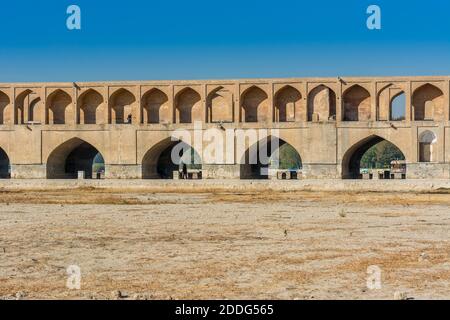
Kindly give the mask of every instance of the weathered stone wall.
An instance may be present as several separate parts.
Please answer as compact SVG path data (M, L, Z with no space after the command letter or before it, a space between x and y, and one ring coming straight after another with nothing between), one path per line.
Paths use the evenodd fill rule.
M341 178L348 169L348 160L354 151L373 137L380 137L393 143L403 152L408 163L408 178L450 178L450 105L449 101L450 77L394 77L390 78L257 79L245 80L120 82L72 83L36 83L0 84L0 148L4 150L11 162L11 178L45 178L50 158L64 160L72 147L84 141L95 147L104 157L106 165L106 178L124 178L141 179L144 166L155 164L155 158L169 142L174 130L184 129L193 132L195 120L202 122L202 130L214 128L223 133L225 139L225 129L277 129L279 137L296 149L301 157L303 165L302 178ZM232 163L217 163L203 162L204 178L239 178L239 161L244 155L235 151ZM419 163L419 137L428 130L437 137L432 147L432 163ZM404 121L392 121L390 117L392 100L400 94L405 94Z

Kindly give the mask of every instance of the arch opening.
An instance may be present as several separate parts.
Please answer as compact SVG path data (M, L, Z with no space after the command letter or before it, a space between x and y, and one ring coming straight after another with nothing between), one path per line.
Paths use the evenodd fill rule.
M422 133L419 137L419 162L433 162L435 157L433 148L434 149L433 145L437 142L437 138L435 134L431 131L427 130Z
M296 89L290 86L286 86L277 93L275 100L275 110L274 115L275 119L273 120L276 122L292 122L296 120L296 112L298 112L300 107L299 105L301 100L301 96L300 92Z
M176 98L176 115L177 119L176 119L178 123L191 123L195 121L202 121L202 115L201 98L199 93L194 90L190 88L186 88L179 93Z
M11 172L10 161L8 156L5 151L1 148L0 149L0 179L9 179L11 176Z
M232 107L233 103L233 96L231 92L223 87L220 87L210 93L207 98L207 120L209 123L232 122L233 118L233 111Z
M268 111L267 99L268 101L268 96L263 90L258 87L253 86L246 91L243 95L241 100L242 102L241 110L243 122L262 122L267 120Z
M136 100L133 94L129 91L125 89L120 89L114 93L111 97L110 102L110 117L109 122L115 124L124 124L132 122L133 106Z
M0 125L10 123L10 113L9 111L11 106L9 96L4 93L1 90L0 93Z
M241 160L240 167L240 179L268 179L272 176L276 175L279 170L284 174L288 171L297 174L302 168L302 160L296 149L291 145L283 140L273 136L270 136L266 139L262 139L247 149Z
M320 121L335 120L336 114L336 95L333 90L328 87L324 85L320 85L311 91L308 97L308 121L312 121L315 122Z
M344 121L365 121L370 120L371 116L371 107L370 94L367 90L362 87L358 85L354 85L345 92L343 97L344 109Z
M165 93L158 89L153 89L144 95L142 101L143 101L142 112L142 119L144 124L168 123L171 117L168 102L168 98Z
M406 97L404 92L403 91L391 99L390 108L389 119L392 121L402 121L406 119Z
M78 122L80 124L97 124L102 117L102 110L101 106L104 101L102 95L98 92L92 89L90 89L83 94L79 99L80 111Z
M71 106L72 102L72 98L65 92L61 90L57 90L49 96L48 103L49 104L48 111L48 124L66 124L67 122L73 115Z
M87 179L99 179L103 177L105 172L105 162L103 157L99 151L95 147L81 139L75 138L64 143L55 149L50 155L47 162L47 179L77 179L79 176L79 172L83 172L84 178Z
M406 166L405 157L402 151L396 146L390 142L378 136L371 136L358 143L348 150L343 159L342 166L342 177L345 179L377 179L406 178Z
M142 163L142 179L175 179L174 173L177 174L181 171L186 170L188 175L187 178L192 179L195 172L200 179L202 174L198 175L198 174L202 169L202 161L200 156L195 149L185 142L179 141L173 141L169 138L151 148L144 157ZM171 158L173 154L175 158Z
M429 84L425 84L419 88L414 92L412 100L414 120L422 121L433 120L437 121L445 119L444 104L444 97L443 93L440 89L433 85Z

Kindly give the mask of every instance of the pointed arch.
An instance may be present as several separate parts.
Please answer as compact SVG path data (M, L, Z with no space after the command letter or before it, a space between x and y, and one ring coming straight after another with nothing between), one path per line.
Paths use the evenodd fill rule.
M0 179L9 179L11 176L10 161L9 157L5 151L0 147Z
M391 145L401 153L401 157L390 159L390 161L399 160L405 160L405 153L396 145L384 138L378 135L370 135L351 146L345 153L342 159L341 166L342 164L342 178L347 179L357 179L361 177L360 168L361 170L361 160L367 151L381 142L385 141Z
M73 109L72 101L72 97L64 91L59 89L49 95L47 99L48 111L47 116L48 118L46 122L49 124L65 124L70 123L70 120L73 120L75 115Z
M435 153L436 151L434 146L437 141L437 137L435 133L429 130L426 130L419 135L419 140L418 138L419 144L418 148L419 150L419 162L431 162L435 161L436 156Z
M404 90L400 86L390 83L382 88L379 93L377 97L377 121L396 121L405 120L406 116L406 98Z
M274 122L292 122L296 120L296 114L300 108L300 105L302 96L299 90L289 85L286 85L278 91L275 95L275 99Z
M97 173L95 170L103 170L104 174L104 167L105 159L98 149L91 144L80 138L75 137L66 141L55 148L49 155L46 162L47 179L76 179L79 171L84 171L85 177L86 179L95 178ZM96 169L94 165L97 158L103 162L103 169Z
M8 95L2 91L0 91L0 125L7 124L11 124L11 103L10 99Z
M225 122L229 122L233 121L233 94L227 89L221 86L220 86L208 94L207 101L207 121L211 123Z
M400 91L400 92L393 96L390 101L389 106L389 120L394 121L402 121L406 119L406 98L405 93L404 91Z
M249 141L250 145L245 151L243 155L238 155L240 158L240 179L268 179L273 171L281 170L292 171L296 172L302 169L302 159L298 150L286 141L275 136L269 136L256 142Z
M412 103L414 120L418 121L429 120L439 121L445 119L444 96L443 92L437 87L429 83L426 83L418 88L413 92Z
M168 101L168 96L164 92L157 88L153 88L145 93L142 98L142 121L144 124L159 123L169 123L171 118L171 112Z
M109 123L116 124L123 124L132 122L134 105L136 101L134 94L125 88L121 88L112 94L109 100Z
M188 87L180 91L175 97L175 103L176 123L192 123L195 121L202 121L202 108L201 97L199 93L193 89Z
M28 117L28 121L30 121L38 123L44 123L43 114L44 116L44 106L41 98L39 97L36 98L30 102L29 106Z
M30 95L34 92L32 90L28 89L20 93L16 98L15 103L15 107L16 109L14 113L14 123L17 124L23 124L27 121L28 121L26 114L28 110L26 110L28 106L27 107L27 102L29 103L30 99Z
M262 122L267 120L269 111L268 104L268 95L264 90L257 86L252 86L244 91L241 96L241 122Z
M343 95L343 121L366 121L371 119L371 98L370 94L366 89L359 85L355 84L346 90Z
M200 155L196 152L194 148L187 143L179 140L173 141L171 137L164 139L153 146L147 151L142 160L142 179L174 179L173 173L179 171L180 160L186 163L189 169L201 170L202 166L202 160ZM172 160L172 152L177 153L178 150L179 152L180 159L176 158Z
M336 94L332 89L325 85L322 84L312 89L308 96L308 121L326 121L331 119L335 119L336 115Z
M88 89L79 96L78 101L79 111L79 115L78 124L90 124L107 123L101 120L105 118L104 100L103 96L95 89Z

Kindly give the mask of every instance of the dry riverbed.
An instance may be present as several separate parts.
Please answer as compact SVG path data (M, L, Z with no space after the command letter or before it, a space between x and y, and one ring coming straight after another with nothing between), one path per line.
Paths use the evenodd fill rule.
M404 292L408 297L418 299L450 299L450 196L449 192L418 193L267 191L234 192L196 189L194 193L187 191L168 190L164 193L150 189L108 189L85 187L68 190L0 190L0 298L9 299L17 295L26 299L108 299L117 297L119 289L123 298L171 299L392 299L395 292ZM66 269L71 264L81 268L81 290L71 290L66 287L67 276ZM366 285L368 267L373 265L381 269L381 290L369 290Z

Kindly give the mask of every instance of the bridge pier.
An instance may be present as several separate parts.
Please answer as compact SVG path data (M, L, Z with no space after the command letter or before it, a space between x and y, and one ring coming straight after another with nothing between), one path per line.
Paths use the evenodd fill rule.
M129 164L106 164L105 167L105 178L108 179L141 179L142 175L142 167L141 165Z
M45 179L46 177L46 165L44 164L12 164L11 167L11 178L14 179Z
M407 178L410 179L450 179L450 164L446 163L407 163Z

